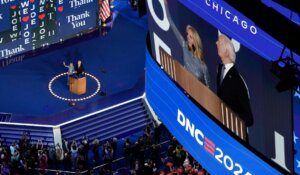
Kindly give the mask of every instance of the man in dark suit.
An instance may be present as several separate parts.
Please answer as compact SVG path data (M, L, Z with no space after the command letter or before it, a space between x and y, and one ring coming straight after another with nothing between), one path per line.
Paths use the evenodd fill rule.
M84 68L80 59L79 61L78 59L77 64L75 68L76 73L77 77L81 77L84 76Z
M244 80L237 70L235 66L235 61L236 57L234 47L230 39L226 35L221 34L218 39L217 44L218 54L220 57L223 64L220 64L217 75L217 94L240 118L244 120L247 127L253 125L253 118L251 109L250 104L250 98L248 89L246 84Z

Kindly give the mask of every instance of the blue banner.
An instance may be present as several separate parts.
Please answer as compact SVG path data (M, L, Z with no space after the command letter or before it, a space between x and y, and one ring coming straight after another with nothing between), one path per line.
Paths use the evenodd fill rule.
M147 52L146 57L146 96L155 113L159 116L161 120L168 128L171 132L199 163L212 174L221 175L230 174L257 175L261 174L263 175L267 174L269 175L282 174L269 165L238 142L228 134L204 113L174 84L160 67Z

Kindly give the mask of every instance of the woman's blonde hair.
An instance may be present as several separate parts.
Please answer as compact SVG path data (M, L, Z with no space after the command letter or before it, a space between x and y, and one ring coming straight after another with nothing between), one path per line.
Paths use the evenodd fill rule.
M190 52L191 50L193 54L196 58L200 59L200 61L204 62L203 49L202 41L198 33L195 28L190 25L187 25L186 28L186 33L189 29L190 30L194 41L194 47L196 48L192 49L194 48L189 48Z

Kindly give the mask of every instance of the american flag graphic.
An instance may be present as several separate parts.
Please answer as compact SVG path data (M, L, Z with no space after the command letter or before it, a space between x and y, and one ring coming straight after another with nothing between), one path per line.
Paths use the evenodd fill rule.
M108 0L101 0L99 1L100 3L100 18L103 23L109 16L110 18L110 8Z

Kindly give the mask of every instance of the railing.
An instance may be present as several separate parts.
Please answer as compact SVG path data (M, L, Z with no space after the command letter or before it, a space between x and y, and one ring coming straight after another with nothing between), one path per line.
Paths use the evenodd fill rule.
M185 69L177 60L173 58L166 52L160 47L160 53L161 65L167 74L183 88L189 96L190 96L199 104L203 107L213 116L218 120L225 126L243 140L246 140L246 131L245 122L226 105L219 97L201 82L192 74Z

